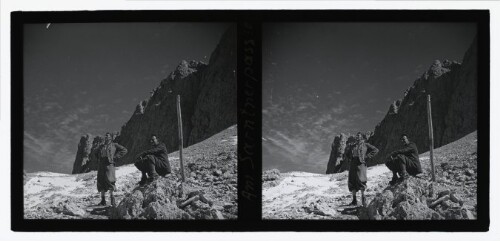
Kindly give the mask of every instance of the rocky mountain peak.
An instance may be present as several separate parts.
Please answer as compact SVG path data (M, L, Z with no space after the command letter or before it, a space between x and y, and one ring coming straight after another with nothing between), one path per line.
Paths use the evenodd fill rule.
M422 78L426 80L429 79L435 79L441 76L446 73L451 72L452 68L456 67L460 65L457 61L451 61L446 59L442 61L438 60L434 60L434 61L427 71L422 75Z
M190 61L182 60L173 72L172 72L167 76L166 80L177 80L185 78L190 75L202 69L202 68L207 66L207 64L203 62L199 61L191 60Z

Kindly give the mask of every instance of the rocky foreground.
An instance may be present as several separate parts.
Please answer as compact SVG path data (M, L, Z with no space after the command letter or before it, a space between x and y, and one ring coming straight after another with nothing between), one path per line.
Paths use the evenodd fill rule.
M237 157L236 153L237 135L237 129L235 125L203 141L184 149L183 158L185 165L186 182L181 183L178 152L170 153L169 158L172 168L172 173L144 187L137 186L141 174L132 164L121 166L116 168L117 181L115 195L118 207L99 206L100 196L96 187L96 171L75 175L45 172L29 173L25 175L24 196L24 218L29 219L176 219L237 219ZM109 204L109 195L107 199Z
M300 172L280 173L276 169L263 172L263 219L270 219L362 219L379 220L466 219L477 219L477 133L473 132L459 140L434 150L437 182L431 182L430 162L428 153L421 154L420 158L424 173L393 186L387 185L393 174L383 165L368 167L368 187L366 193L368 206L350 206L351 196L347 189L347 172L328 175Z

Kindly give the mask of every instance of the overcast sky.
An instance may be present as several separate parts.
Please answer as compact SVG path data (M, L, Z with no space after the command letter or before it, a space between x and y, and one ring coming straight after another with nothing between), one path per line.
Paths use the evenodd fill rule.
M467 23L272 23L263 25L263 169L277 168L283 171L304 171L321 173L325 172L334 136L340 133L355 133L359 131L373 131L376 124L382 120L389 108L390 103L403 97L404 90L411 86L416 79L421 76L436 59L462 61L463 56L476 34L475 24Z
M29 24L24 26L24 160L24 168L27 172L40 171L48 171L70 173L76 155L77 145L82 134L86 133L103 135L106 131L119 131L122 125L130 118L138 103L149 96L151 91L183 60L195 60L208 62L211 53L230 24L209 23L72 23L70 24Z

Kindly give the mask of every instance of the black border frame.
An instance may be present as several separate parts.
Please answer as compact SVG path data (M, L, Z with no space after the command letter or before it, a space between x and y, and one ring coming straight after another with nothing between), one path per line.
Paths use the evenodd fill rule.
M11 19L11 132L11 229L15 231L488 231L490 223L489 191L490 187L489 169L490 83L490 27L489 10L174 10L124 11L76 11L54 12L11 12ZM327 220L262 220L262 194L261 190L262 154L261 140L262 134L262 89L261 28L267 22L473 22L477 23L478 43L478 159L483 161L478 162L478 220L434 221L367 221L363 220L349 221ZM163 21L196 22L237 22L237 37L238 121L238 219L213 221L207 220L151 221L137 220L23 220L23 161L23 133L24 128L23 103L23 23L98 22L161 22Z

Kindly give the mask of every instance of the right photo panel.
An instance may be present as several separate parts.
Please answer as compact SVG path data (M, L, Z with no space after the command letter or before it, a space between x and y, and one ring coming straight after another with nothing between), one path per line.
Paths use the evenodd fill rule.
M262 217L266 220L286 219L377 220L438 220L477 219L477 168L477 28L475 23L461 22L282 22L262 24L262 67L263 89L262 160L263 164Z

